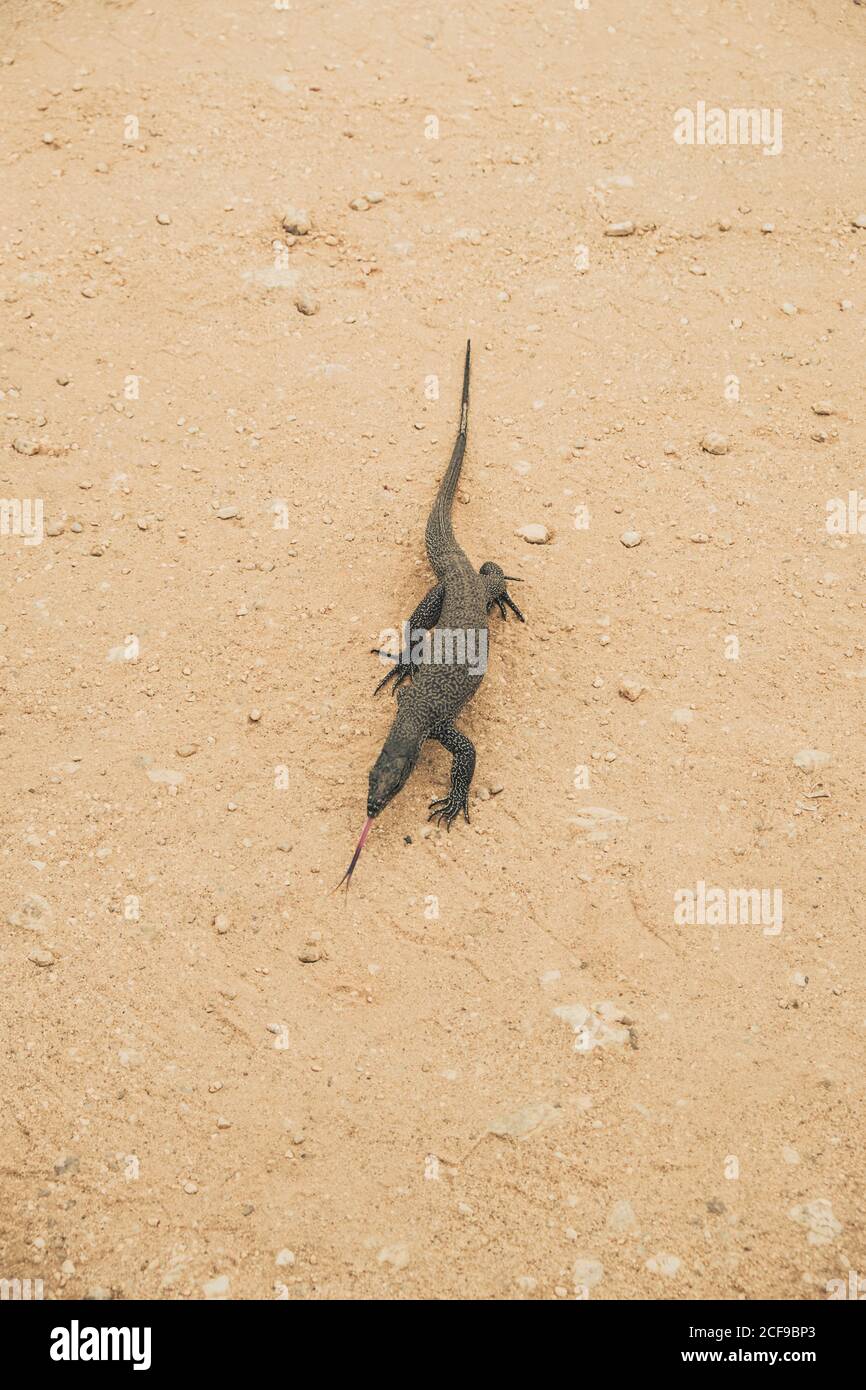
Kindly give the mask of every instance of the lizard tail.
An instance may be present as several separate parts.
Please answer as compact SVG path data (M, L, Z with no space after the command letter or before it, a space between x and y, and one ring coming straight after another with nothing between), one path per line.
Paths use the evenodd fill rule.
M459 429L449 464L441 483L428 520L426 531L426 548L432 568L438 573L437 560L444 549L454 546L455 542L451 521L451 508L459 479L466 445L468 418L471 342L467 341L464 370Z

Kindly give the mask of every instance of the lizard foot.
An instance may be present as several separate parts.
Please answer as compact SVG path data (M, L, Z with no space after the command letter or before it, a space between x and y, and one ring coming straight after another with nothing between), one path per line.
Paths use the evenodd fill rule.
M396 678L392 689L396 693L404 680L411 676L411 664L401 662L395 659L392 654L375 649L371 649L372 653L381 656L386 656L395 661L395 665L389 670L376 687L373 692L375 696L392 678Z
M488 561L481 566L479 573L484 577L487 591L486 598L486 606L488 613L496 605L504 621L507 616L507 608L511 610L521 622L526 622L525 617L507 591L507 581L521 582L517 576L506 576L499 565Z
M439 826L444 822L448 831L453 820L462 812L466 822L470 823L468 812L468 787L465 793L452 789L448 796L436 799L430 803L430 814L427 821L436 819Z

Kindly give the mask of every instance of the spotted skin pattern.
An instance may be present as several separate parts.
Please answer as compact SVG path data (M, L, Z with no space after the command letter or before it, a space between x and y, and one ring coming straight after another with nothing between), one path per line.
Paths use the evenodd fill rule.
M499 566L487 561L477 572L454 536L451 513L466 447L471 344L467 344L464 372L460 427L450 461L431 510L426 529L426 553L438 582L426 595L410 618L410 630L429 629L433 639L429 661L397 663L379 684L377 692L393 678L398 704L397 712L381 752L369 775L368 818L377 816L405 784L415 766L425 740L434 738L453 756L449 794L430 803L431 818L449 827L461 811L468 822L468 797L477 754L470 740L454 727L455 718L476 693L483 678L483 670L473 669L472 650L454 652L443 640L441 648L436 644L436 632L473 633L475 654L487 650L488 612L495 604L504 618L508 606L522 622L525 618L507 593L507 578Z

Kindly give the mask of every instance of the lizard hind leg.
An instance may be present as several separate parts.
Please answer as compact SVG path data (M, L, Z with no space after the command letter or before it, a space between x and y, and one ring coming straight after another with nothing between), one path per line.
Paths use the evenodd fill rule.
M522 623L526 621L524 615L508 593L507 586L507 581L522 582L517 577L505 575L501 567L493 562L488 561L481 566L479 572L485 581L487 593L486 598L486 605L488 613L495 604L498 608L503 620L507 619L506 607L510 609Z
M439 825L444 821L449 832L451 823L461 811L469 824L468 805L469 791L475 767L476 752L471 740L449 723L445 723L436 727L428 737L440 742L452 755L451 782L448 796L436 799L430 803L430 813L428 820L436 819Z

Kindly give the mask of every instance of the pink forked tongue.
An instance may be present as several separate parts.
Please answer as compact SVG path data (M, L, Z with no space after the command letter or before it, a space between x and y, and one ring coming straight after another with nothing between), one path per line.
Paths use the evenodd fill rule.
M358 843L349 866L343 877L337 885L334 891L342 886L345 881L346 885L346 892L348 893L351 878L373 823L373 816L368 816L364 826Z

